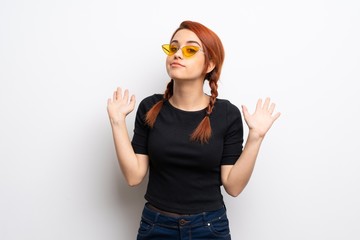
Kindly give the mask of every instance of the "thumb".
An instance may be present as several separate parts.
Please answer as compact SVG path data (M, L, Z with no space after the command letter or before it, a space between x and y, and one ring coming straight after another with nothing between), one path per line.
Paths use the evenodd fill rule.
M129 103L132 109L134 109L136 101L135 96L136 95L132 95L130 99L130 103Z
M242 111L245 118L249 115L249 113L247 107L244 105L240 106L242 107Z

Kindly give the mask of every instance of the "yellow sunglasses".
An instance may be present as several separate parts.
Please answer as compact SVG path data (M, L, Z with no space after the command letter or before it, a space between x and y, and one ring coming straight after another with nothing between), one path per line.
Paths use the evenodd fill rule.
M198 51L202 51L200 47L196 46L184 46L181 48L183 56L188 58L194 56ZM171 56L175 54L180 49L178 46L169 44L163 44L162 47L163 51L169 56Z

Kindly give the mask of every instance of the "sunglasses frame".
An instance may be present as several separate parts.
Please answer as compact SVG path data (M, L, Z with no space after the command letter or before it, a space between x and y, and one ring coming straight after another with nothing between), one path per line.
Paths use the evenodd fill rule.
M177 47L177 50L173 52L170 51L170 47L175 45L167 44L163 44L162 47L162 49L166 55L171 56L173 55L180 50L181 50L184 57L188 58L193 57L196 53L200 52L204 52L203 51L200 46L187 45L180 48L181 47ZM185 50L189 50L187 49L191 49L195 50L195 52L190 54Z

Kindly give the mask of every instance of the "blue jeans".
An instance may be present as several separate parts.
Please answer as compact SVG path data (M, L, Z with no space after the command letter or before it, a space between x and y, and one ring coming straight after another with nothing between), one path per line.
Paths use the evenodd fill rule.
M138 231L137 240L213 240L231 240L229 226L229 222L226 214L226 210L225 206L218 210L191 215L187 215L176 217L166 215L149 208L146 204L143 210L139 229Z

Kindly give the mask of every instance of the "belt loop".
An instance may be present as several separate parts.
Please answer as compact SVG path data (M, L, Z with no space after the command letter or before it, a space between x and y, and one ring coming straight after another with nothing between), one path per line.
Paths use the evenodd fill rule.
M207 217L207 212L202 212L202 216L203 224L206 225L207 225L208 222Z
M156 215L154 221L155 219L154 223L157 223L158 221L158 217L159 219L160 213L158 212L156 212Z

